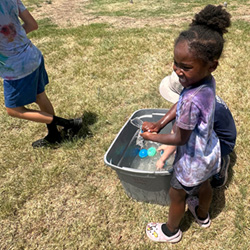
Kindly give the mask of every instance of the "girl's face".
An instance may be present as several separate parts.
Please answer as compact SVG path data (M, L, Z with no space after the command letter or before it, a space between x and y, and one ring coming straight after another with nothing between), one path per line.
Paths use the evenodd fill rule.
M199 82L205 78L211 75L211 72L217 67L213 68L211 63L206 63L200 59L195 58L193 55L189 50L189 49L188 45L186 41L182 41L178 43L177 43L174 49L174 63L173 68L177 75L178 75L179 79L180 82L183 87L189 87Z

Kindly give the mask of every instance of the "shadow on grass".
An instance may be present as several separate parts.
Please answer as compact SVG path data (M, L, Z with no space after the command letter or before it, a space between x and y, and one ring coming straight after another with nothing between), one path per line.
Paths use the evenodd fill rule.
M217 189L213 189L213 197L212 202L210 208L210 215L211 219L213 219L217 217L223 210L225 206L225 191L230 184L232 180L234 172L233 167L236 163L237 159L238 158L234 150L230 155L230 163L228 171L228 179L226 185L222 187ZM184 232L188 230L193 222L195 221L193 216L189 210L185 213L185 214L181 224L181 230Z
M92 131L90 130L89 126L92 125L97 122L97 115L98 114L87 111L84 111L83 115L81 116L82 120L82 126L80 127L76 130L70 130L70 129L66 131L63 130L62 132L62 136L64 141L74 141L78 139L83 139L87 137L92 137L93 135Z
M77 135L77 137L82 138L84 138L88 136L92 136L93 135L91 130L90 130L89 126L92 125L97 122L97 115L98 114L87 111L85 111L82 116L83 120L82 127Z

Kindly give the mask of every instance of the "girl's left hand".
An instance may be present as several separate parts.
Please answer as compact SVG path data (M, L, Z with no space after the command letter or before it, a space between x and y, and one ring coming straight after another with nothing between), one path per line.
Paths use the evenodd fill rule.
M145 140L151 140L152 139L154 134L155 134L157 133L144 132L140 134Z

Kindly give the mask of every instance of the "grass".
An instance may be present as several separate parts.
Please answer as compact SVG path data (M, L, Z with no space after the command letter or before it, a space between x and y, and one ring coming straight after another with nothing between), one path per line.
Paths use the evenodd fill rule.
M120 1L112 0L98 0L96 1L91 1L86 7L92 12L98 15L113 16L126 16L138 18L139 17L143 18L154 17L156 18L160 17L169 18L174 16L183 17L187 17L192 18L194 10L198 9L202 6L206 6L207 4L211 4L211 1L196 0L188 1L188 2L180 0L170 1L163 0L151 1L140 1L134 0L132 5L129 0L118 0ZM250 1L243 0L239 1L230 1L230 8L236 8L240 5L248 5ZM221 1L213 1L212 5L213 4L217 5L222 4Z
M115 172L104 164L103 156L120 129L134 111L145 108L168 108L172 105L159 96L158 87L161 79L172 71L173 45L174 39L182 29L186 28L196 10L203 8L207 1L153 1L134 1L134 5L127 1L113 1L103 0L85 2L78 11L83 11L84 15L106 16L107 21L99 23L94 20L90 23L71 27L63 27L51 17L49 12L38 18L39 30L30 34L31 39L43 53L50 80L46 90L58 115L66 118L85 116L85 126L77 139L63 143L58 149L50 148L32 150L31 142L47 134L44 125L8 117L4 109L4 98L1 94L2 112L0 119L1 138L0 147L0 249L86 249L90 250L109 249L145 250L182 249L249 249L250 225L249 174L250 137L248 132L250 116L248 79L250 78L248 58L249 54L250 28L245 10L250 6L250 1L233 1L228 3L228 10L233 16L233 22L229 32L225 37L227 41L220 65L214 75L217 81L217 92L227 103L235 119L238 132L237 144L233 158L236 162L230 170L230 179L225 189L215 191L211 210L212 224L210 229L202 230L194 222L190 213L186 213L181 225L184 234L181 242L175 245L153 243L146 238L145 227L148 221L166 221L169 207L135 201L127 196ZM58 1L27 1L23 2L34 10L42 10ZM128 16L134 21L128 25L124 21ZM115 24L108 21L116 18ZM161 23L157 22L159 17L163 18ZM145 19L150 19L150 23L145 23Z

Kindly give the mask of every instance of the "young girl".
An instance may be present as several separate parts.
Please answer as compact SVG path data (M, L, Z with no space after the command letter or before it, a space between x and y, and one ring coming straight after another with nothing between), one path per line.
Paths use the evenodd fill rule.
M76 131L80 128L82 122L82 118L68 120L55 116L54 109L45 92L45 87L48 83L48 77L44 65L43 57L40 51L31 43L26 34L38 28L37 23L29 12L24 6L21 0L4 0L0 2L0 75L4 80L4 90L5 104L7 112L10 116L37 122L46 123L48 130L48 135L44 138L34 142L31 146L35 147L39 147L48 145L52 143L57 143L61 141L61 135L57 129L57 125L64 127L66 129L72 129ZM38 104L40 110L30 110L24 106L34 102ZM23 26L20 22L19 17L23 20Z
M220 172L213 176L210 183L213 188L219 188L225 185L227 181L228 177L228 170L230 163L230 153L232 153L235 146L237 135L237 130L235 124L234 119L230 110L225 102L218 96L216 96L215 101L214 123L213 128L220 141L221 159L221 165ZM174 103L178 102L178 98L183 88L179 81L178 77L174 71L173 71L171 75L164 78L160 85L160 92L162 96L168 101ZM158 132L170 122L170 119L174 119L170 115L169 110L163 118L156 122L144 122L142 127L143 131L147 131ZM157 151L164 151L164 152L156 164L157 169L161 169L165 164L165 162L175 150L174 150L176 146L165 145L161 145ZM175 109L174 118L175 118L176 111Z
M227 32L226 28L230 26L230 14L220 6L207 5L200 13L196 14L188 30L182 32L176 40L174 48L174 64L173 68L179 78L180 83L184 88L177 103L176 120L176 126L173 134L154 134L150 132L145 132L141 134L144 139L155 141L165 144L177 146L176 154L173 168L174 170L169 193L170 199L169 217L167 223L149 223L146 228L147 236L154 241L175 243L181 240L182 233L179 227L182 218L185 212L185 204L187 194L191 196L198 195L197 199L193 197L187 199L188 207L201 227L209 227L211 222L208 213L212 197L212 190L209 182L209 178L220 170L220 147L218 138L213 130L213 124L215 104L215 81L211 73L217 68L219 59L223 50L224 41L223 34Z

